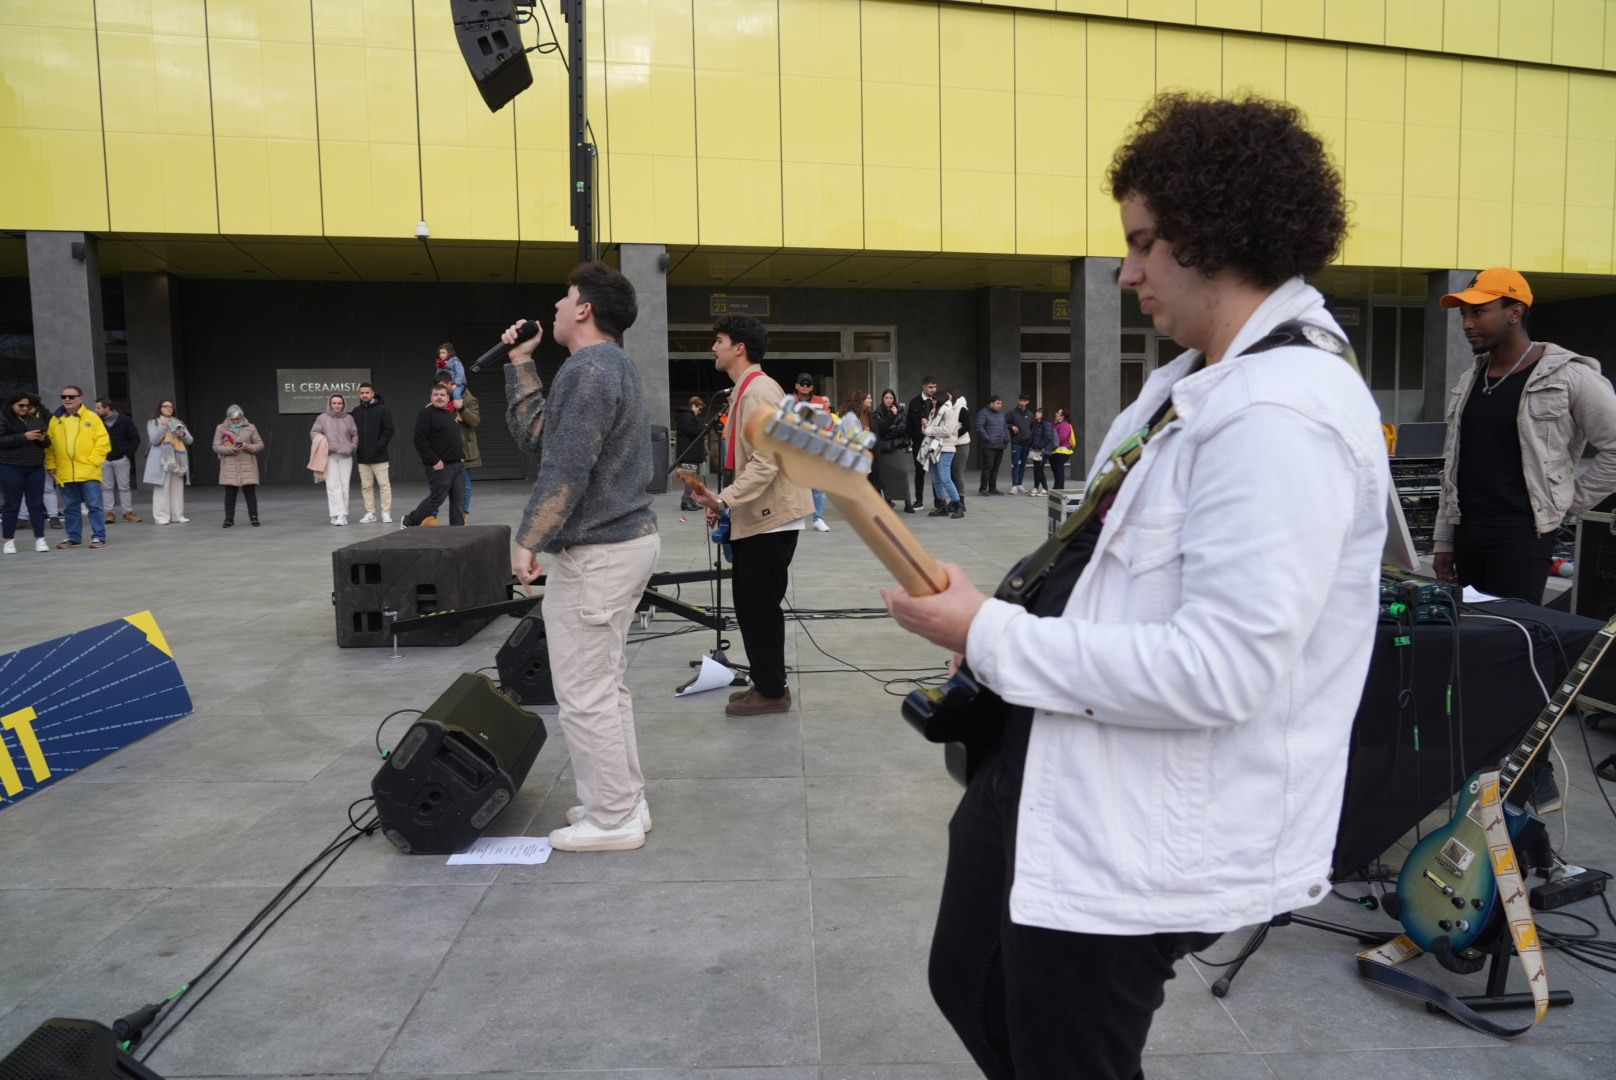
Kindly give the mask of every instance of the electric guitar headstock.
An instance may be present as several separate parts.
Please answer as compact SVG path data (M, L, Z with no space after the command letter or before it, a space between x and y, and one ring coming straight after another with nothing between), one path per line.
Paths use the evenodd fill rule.
M775 410L747 419L748 442L770 454L791 481L815 489L852 499L871 489L868 478L874 463L875 436L850 418L839 425L831 412L822 406L799 401L794 395L787 395Z

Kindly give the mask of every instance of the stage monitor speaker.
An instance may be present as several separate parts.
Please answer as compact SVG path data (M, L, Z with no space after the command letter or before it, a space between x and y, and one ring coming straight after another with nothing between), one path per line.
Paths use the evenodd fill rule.
M1616 503L1616 496L1579 515L1574 556L1572 595L1572 613L1603 621L1616 614L1616 536L1612 532L1612 508ZM1581 692L1580 701L1584 707L1604 712L1616 712L1616 660L1608 656L1591 673Z
M547 637L542 617L528 616L521 619L505 643L496 654L496 664L502 688L524 705L552 705L556 703L548 654Z
M514 0L451 0L456 39L467 67L485 103L491 111L497 111L532 84L533 79L516 20Z
M468 673L460 675L406 732L373 779L372 789L383 834L405 854L450 854L465 850L516 796L548 735L540 717L522 708L482 674Z
M89 1020L53 1018L42 1023L0 1062L0 1080L164 1080L161 1076L137 1061L120 1049L116 1035L104 1025Z
M458 527L426 527L391 531L333 552L334 593L337 642L343 648L391 646L388 622L500 602L508 599L510 572L510 530L508 526L478 525ZM450 646L462 644L491 622L494 616L419 630L398 637L400 646Z

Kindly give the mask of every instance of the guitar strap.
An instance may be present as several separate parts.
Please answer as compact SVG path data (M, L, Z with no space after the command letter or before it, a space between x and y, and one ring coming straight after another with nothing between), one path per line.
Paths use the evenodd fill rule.
M1525 1033L1542 1020L1548 1008L1549 984L1541 945L1503 813L1498 770L1480 774L1479 821L1488 839L1488 853L1508 928L1533 999L1534 1017L1530 1023L1512 1029L1491 1021L1447 991L1395 967L1423 952L1406 934L1357 956L1360 977L1419 999L1443 1011L1473 1030L1507 1040Z

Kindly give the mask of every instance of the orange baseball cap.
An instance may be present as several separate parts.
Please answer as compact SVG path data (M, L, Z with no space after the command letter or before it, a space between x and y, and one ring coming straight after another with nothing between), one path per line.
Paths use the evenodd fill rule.
M1465 290L1440 297L1440 305L1446 308L1455 308L1463 304L1484 304L1500 298L1505 298L1519 301L1530 307L1533 301L1532 292L1524 277L1514 270L1503 267L1494 267L1483 270L1472 278Z

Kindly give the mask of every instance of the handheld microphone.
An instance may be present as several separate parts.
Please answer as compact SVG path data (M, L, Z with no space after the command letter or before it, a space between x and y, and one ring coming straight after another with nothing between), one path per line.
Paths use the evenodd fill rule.
M470 366L468 370L473 373L478 372L488 363L493 361L505 354L514 346L500 342L476 359ZM539 331L539 324L534 320L529 319L517 332L517 345L534 337Z

